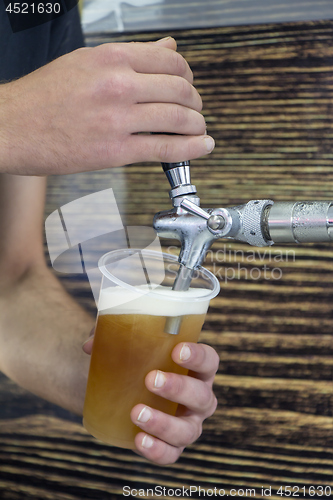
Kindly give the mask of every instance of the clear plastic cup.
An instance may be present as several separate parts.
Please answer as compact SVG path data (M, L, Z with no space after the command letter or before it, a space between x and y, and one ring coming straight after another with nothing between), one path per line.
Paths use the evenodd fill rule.
M180 292L171 290L180 265L176 256L147 250L127 249L110 252L102 257L99 262L99 267L103 275L98 310L96 326L83 414L83 425L95 437L114 446L135 449L134 437L141 430L130 420L130 413L135 404L142 403L166 413L175 415L177 404L153 394L145 388L145 378L149 371L156 369L185 375L188 371L174 363L171 357L172 350L180 342L197 342L203 325L210 300L219 293L219 283L215 276L207 270L201 267L195 270L189 291ZM181 318L179 333L175 335L166 332L166 322L174 317Z

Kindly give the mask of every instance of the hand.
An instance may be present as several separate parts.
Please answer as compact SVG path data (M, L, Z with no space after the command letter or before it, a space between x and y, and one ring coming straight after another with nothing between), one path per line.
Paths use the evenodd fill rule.
M29 175L67 174L82 171L96 170L138 162L154 161L163 162L173 162L189 160L209 153L214 147L214 140L207 136L204 118L200 112L202 108L201 98L193 86L193 75L185 59L178 53L175 40L169 37L158 42L142 43L122 43L104 44L97 47L79 49L58 59L20 79L0 86L0 172ZM163 135L164 132L178 135Z
M180 343L173 349L172 358L179 365L190 370L187 376L170 373L164 373L157 370L148 373L145 380L146 386L151 392L180 404L176 416L171 416L139 403L132 409L131 416L133 422L143 430L136 435L135 442L138 453L148 459L160 465L170 464L176 461L186 446L194 442L201 434L203 421L214 413L217 405L217 401L212 390L213 381L219 364L219 358L214 349L207 345L190 343ZM91 353L93 337L84 344L85 353Z

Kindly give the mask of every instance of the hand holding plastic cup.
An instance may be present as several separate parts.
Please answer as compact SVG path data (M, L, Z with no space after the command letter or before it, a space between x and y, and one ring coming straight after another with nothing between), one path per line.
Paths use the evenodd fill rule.
M145 376L154 369L182 374L186 374L187 370L174 363L171 357L172 350L179 342L197 342L203 325L210 300L219 292L218 279L207 270L201 267L195 271L189 290L180 292L171 290L179 267L177 257L167 254L146 250L126 249L108 253L99 260L99 267L103 275L98 308L98 313L83 415L83 425L95 437L107 443L124 448L135 448L134 437L141 430L132 423L130 416L132 408L137 404L141 403L172 415L176 414L177 404L153 394L145 387ZM180 332L175 335L164 332L167 318L181 316Z

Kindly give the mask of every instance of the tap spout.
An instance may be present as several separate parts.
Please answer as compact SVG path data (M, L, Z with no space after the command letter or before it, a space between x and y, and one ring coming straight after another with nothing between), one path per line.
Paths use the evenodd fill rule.
M196 188L191 183L189 162L171 163L162 164L164 170L171 186L170 196L173 206L170 210L157 213L154 218L153 226L158 235L162 237L179 240L181 245L179 260L180 267L173 288L175 290L187 290L190 285L193 271L201 265L209 248L216 239L225 238L247 243L257 247L269 246L275 243L293 243L324 242L333 241L333 201L277 202L268 199L260 200L250 200L247 204L225 208L200 208L200 200L196 194ZM166 331L175 334L179 331L181 317L166 321Z

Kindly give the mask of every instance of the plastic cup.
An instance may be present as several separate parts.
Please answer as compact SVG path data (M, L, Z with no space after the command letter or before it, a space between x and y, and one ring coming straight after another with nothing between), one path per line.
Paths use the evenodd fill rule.
M145 386L145 378L149 371L156 369L185 375L188 371L174 363L171 357L172 350L180 342L197 342L210 301L219 291L219 283L215 276L207 270L201 267L195 270L190 289L182 292L173 291L172 287L179 268L178 260L176 256L148 250L127 249L110 252L102 257L99 262L99 268L103 274L95 333L83 414L83 424L91 434L102 441L118 447L135 449L134 437L141 430L130 420L130 413L135 404L142 403L174 416L177 408L177 404L151 393ZM179 333L175 335L165 332L166 321L172 317L181 317Z

